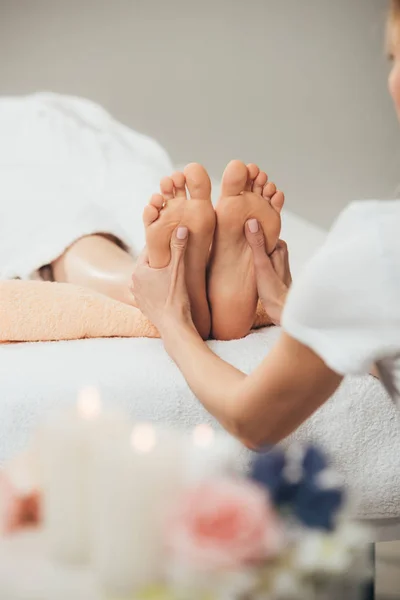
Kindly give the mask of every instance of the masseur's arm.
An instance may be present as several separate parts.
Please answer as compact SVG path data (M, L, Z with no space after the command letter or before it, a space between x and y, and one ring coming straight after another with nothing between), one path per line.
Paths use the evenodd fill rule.
M215 355L203 341L191 324L185 323L175 324L165 328L162 335L166 349L181 371L194 394L209 412L230 432L250 447L257 447L278 442L292 432L332 395L341 382L342 377L330 370L316 354L283 332L277 343L256 370L249 375L244 374Z
M261 364L252 374L246 375L216 356L198 334L191 319L184 278L184 255L187 239L180 239L175 235L171 244L172 259L169 268L154 270L149 267L145 257L138 263L133 276L133 289L139 307L159 330L166 349L183 374L188 384L201 403L229 431L251 447L257 447L279 441L296 428L331 396L340 383L342 378L328 368L318 356L309 349L284 333L280 339ZM272 306L280 305L272 291L277 284L262 257L262 252L268 262L269 260L256 239L250 241L254 255L260 295L269 311L269 298L274 295Z

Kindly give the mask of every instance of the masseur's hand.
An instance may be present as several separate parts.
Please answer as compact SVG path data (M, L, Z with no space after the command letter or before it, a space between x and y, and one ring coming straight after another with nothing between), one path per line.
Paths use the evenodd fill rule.
M142 253L137 262L132 277L132 290L138 307L142 312L156 327L162 337L165 328L181 322L192 323L189 300L185 282L184 259L188 238L188 228L179 226L171 238L171 258L170 263L166 268L156 269L150 267L146 251Z
M287 245L284 241L279 240L275 249L271 255L267 255L264 234L260 225L255 220L251 220L251 230L247 221L245 231L247 240L252 249L259 296L264 308L274 324L279 325L281 320L281 316L289 288L292 282ZM255 232L256 227L256 223L258 227Z

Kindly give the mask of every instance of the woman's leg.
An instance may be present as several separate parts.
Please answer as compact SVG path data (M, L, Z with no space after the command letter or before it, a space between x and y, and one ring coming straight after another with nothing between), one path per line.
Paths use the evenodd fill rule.
M134 298L130 290L131 277L135 262L132 256L119 246L111 237L99 234L87 236L78 240L67 249L62 256L52 263L53 277L55 281L70 283L83 286L128 304L135 305Z

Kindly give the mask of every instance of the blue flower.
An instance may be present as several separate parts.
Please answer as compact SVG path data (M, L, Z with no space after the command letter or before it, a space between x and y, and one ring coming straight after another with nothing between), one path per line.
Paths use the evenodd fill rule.
M336 515L344 500L344 493L341 486L325 486L320 483L321 476L328 466L327 460L322 452L313 446L294 454L290 450L286 452L275 449L269 452L257 455L252 465L251 478L267 488L273 502L281 509L290 509L300 522L310 528L322 529L330 531L334 529Z

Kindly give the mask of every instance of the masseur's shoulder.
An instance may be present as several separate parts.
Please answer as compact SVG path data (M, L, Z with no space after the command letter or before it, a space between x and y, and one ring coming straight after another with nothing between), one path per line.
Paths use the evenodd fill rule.
M393 269L387 266L395 253L392 249L400 237L400 228L395 240L389 241L394 236L389 230L398 219L395 215L400 215L400 201L357 201L348 205L339 216L330 231L323 245L303 268L298 279L294 282L286 304L282 320L284 327L292 318L305 323L314 323L319 317L325 322L327 318L327 308L332 319L339 316L343 317L342 308L346 307L346 319L356 310L363 298L378 305L384 295L389 278L387 273L393 273Z
M400 237L399 233L400 223L400 200L368 200L353 202L346 207L335 221L326 239L325 250L333 249L337 252L341 246L344 255L346 251L353 254L355 258L361 259L365 251L365 258L372 254L378 260L388 256L400 258Z
M346 235L365 231L365 227L376 225L380 217L392 213L396 210L400 210L400 201L361 200L352 202L339 214L330 231L328 238L339 234Z
M383 259L387 259L390 267L397 269L392 275L398 279L398 275L400 267L400 200L382 202L379 207L376 218L378 232L379 233Z

